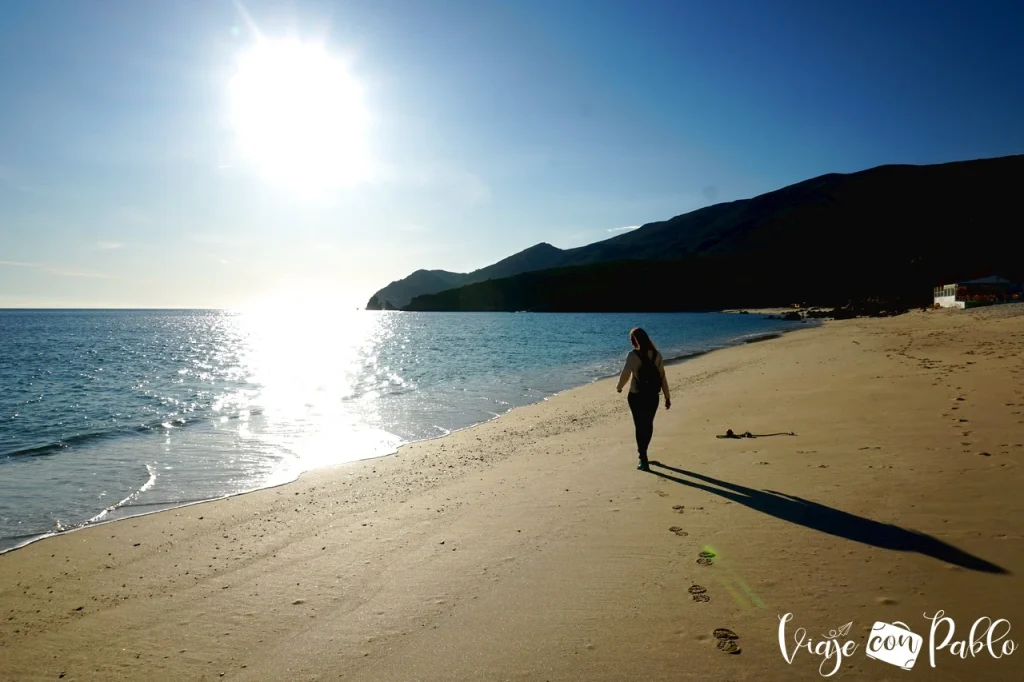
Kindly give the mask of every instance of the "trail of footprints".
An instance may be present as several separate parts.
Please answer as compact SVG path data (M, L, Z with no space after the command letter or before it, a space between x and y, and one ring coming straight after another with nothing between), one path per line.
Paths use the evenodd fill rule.
M738 634L728 628L716 628L712 633L718 649L724 653L733 655L741 653ZM928 358L914 358L906 352L912 344L908 343L908 347L896 353L910 360L916 360L923 369L939 369L937 384L941 382L942 375L949 376L956 369L966 367L966 365L956 365L941 367L941 361ZM958 411L967 400L961 396L956 396L948 412L943 413L944 417L952 419L953 427L960 431L963 438L971 438L971 432L966 425L970 423L967 419L951 413ZM694 583L687 590L694 602L707 604L711 599L705 586ZM696 564L703 566L712 566L717 555L712 550L705 550L698 553ZM672 526L668 529L679 537L685 537L689 534L678 526ZM673 512L683 514L685 510L683 505L673 505ZM860 450L880 450L880 446L864 446ZM1006 407L1016 408L1021 406L1014 403L1005 403ZM1011 414L1018 416L1024 414L1020 411L1012 411ZM1014 392L1019 396L1024 396L1024 391L1018 390ZM663 491L657 491L661 497L668 497ZM983 456L990 456L989 452L978 452ZM962 446L970 446L971 442L962 442ZM959 386L955 386L957 392L963 389ZM975 354L972 350L967 354ZM967 365L974 364L968 361Z
M716 628L712 634L716 641L716 646L720 651L732 655L740 654L739 636L729 628ZM694 602L699 603L706 603L712 601L707 589L702 585L694 583L687 590ZM696 563L703 566L713 565L716 554L710 550L704 550L698 553ZM669 531L681 537L685 537L689 534L680 527L674 525L669 527ZM680 514L684 513L685 509L683 505L673 505L673 511Z
M943 412L942 416L953 420L951 425L954 429L959 430L962 438L970 438L972 434L972 430L960 430L967 429L969 424L969 419L954 417L951 415L951 411L955 411L959 409L959 405L955 404L949 408L950 412ZM992 456L992 453L984 450L977 450L973 447L974 443L972 440L963 440L959 442L965 454L973 451L979 456L988 457ZM957 395L952 402L957 403L962 403L966 402L966 398ZM1015 403L1010 402L1004 403L1004 407L1017 407ZM1023 413L1014 410L1011 415L1018 415ZM1003 448L1008 448L1011 444L999 444ZM962 390L961 385L954 388L958 392ZM1012 444L1016 447L1024 447L1024 445L1018 444Z
M942 361L930 358L911 355L910 350L916 345L923 349L928 344L919 344L913 337L908 336L904 348L892 352L908 361L917 362L919 366L927 370L936 369L934 385L943 385L958 392L962 391L962 386L954 386L953 374L966 370L971 366L978 363L966 359L963 363L952 362L941 367ZM993 356L997 359L1003 359L1019 357L1020 344L1006 339L980 341L975 347L962 353L967 356ZM970 420L952 414L964 407L970 407L970 401L961 395L953 397L953 403L941 416L951 419L953 429L959 430L964 438L971 438L971 432L965 429ZM959 441L964 453L972 453L984 457L993 456L992 452L981 449L971 440ZM1024 424L1024 410L1011 410L1008 414L1018 418L1018 424ZM1004 407L1014 408L1020 406L1012 402L1005 402ZM1011 367L1010 371L1016 378L1021 370ZM1024 396L1024 391L1016 389L1014 393L1018 396ZM930 334L927 338L935 338L937 334ZM1024 447L1015 443L1013 447ZM999 446L1007 449L1008 444ZM887 357L892 358L894 354L890 353ZM1016 339L1020 334L1012 334ZM1008 454L1006 450L1000 454Z

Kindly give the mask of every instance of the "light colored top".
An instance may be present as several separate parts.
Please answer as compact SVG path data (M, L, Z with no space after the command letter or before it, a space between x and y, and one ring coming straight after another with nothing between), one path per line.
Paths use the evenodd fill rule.
M636 351L630 351L627 356L626 360L618 381L617 389L620 391L627 381L630 381L629 393L638 393L639 389L636 377L636 372L640 369L641 361ZM664 368L661 354L648 350L648 359L654 353L653 359L660 373L662 382L661 389L666 399L670 401L670 392Z

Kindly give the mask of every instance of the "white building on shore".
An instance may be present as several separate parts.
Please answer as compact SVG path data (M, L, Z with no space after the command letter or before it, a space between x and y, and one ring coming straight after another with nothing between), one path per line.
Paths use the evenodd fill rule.
M947 284L935 288L933 294L934 305L943 308L965 308L965 302L956 300L957 284Z
M933 291L934 306L945 308L964 308L1001 303L1013 302L1021 300L1020 286L1003 277L995 276L991 276L935 287Z

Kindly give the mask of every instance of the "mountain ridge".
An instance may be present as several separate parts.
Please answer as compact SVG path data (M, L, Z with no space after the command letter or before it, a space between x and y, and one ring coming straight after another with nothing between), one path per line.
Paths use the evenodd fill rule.
M544 269L557 264L557 259L564 251L546 242L541 242L492 264L468 273L458 273L442 270L429 270L419 269L403 279L394 281L376 292L367 304L366 309L385 309L389 304L394 308L401 308L408 304L414 296L429 293L435 293L443 290L487 280L506 277L533 270Z
M978 270L987 259L990 269L1016 269L995 251L972 242L947 249L962 239L954 225L999 225L1021 223L1022 212L1011 197L1017 193L1012 178L1024 178L1024 155L927 165L889 164L850 173L828 173L749 198L714 204L587 245L563 250L543 242L487 267L462 276L455 286L419 291L409 286L402 291L410 296L401 308L432 309L446 299L451 306L458 297L436 295L493 280L513 278L545 270L592 266L603 263L676 261L701 270L701 262L687 259L703 256L729 270L730 258L755 255L810 272L814 269L799 261L829 256L828 239L837 239L863 267L894 267L886 253L874 253L872 242L895 248L906 258L925 258L935 269L934 275ZM833 283L830 289L838 295L846 289ZM962 268L955 267L955 255L962 256ZM1014 245L1020 241L1020 235L1010 235ZM534 276L519 283L544 279ZM786 295L798 293L789 287ZM729 300L739 306L749 304ZM843 270L845 277L855 273Z

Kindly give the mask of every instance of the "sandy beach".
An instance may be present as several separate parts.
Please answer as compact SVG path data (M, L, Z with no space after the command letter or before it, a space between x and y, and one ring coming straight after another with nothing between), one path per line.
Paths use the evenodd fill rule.
M705 355L668 368L674 406L657 414L650 475L637 471L629 412L610 379L577 389L441 439L405 446L394 456L315 471L286 486L99 526L45 540L0 557L0 680L744 680L818 680L836 666L804 647L786 662L779 646L780 616L793 614L784 631L791 656L798 627L816 642L847 623L857 650L843 657L832 680L1024 680L1024 650L996 659L984 648L962 658L949 652L978 618L1007 619L1014 628L1008 637L1024 644L1024 305L964 311L918 311L894 318L845 320ZM924 639L911 673L865 655L872 624L899 620ZM955 622L955 637L929 661L930 616L941 610ZM727 430L780 435L734 439L715 438ZM737 640L716 639L717 628L731 629Z

